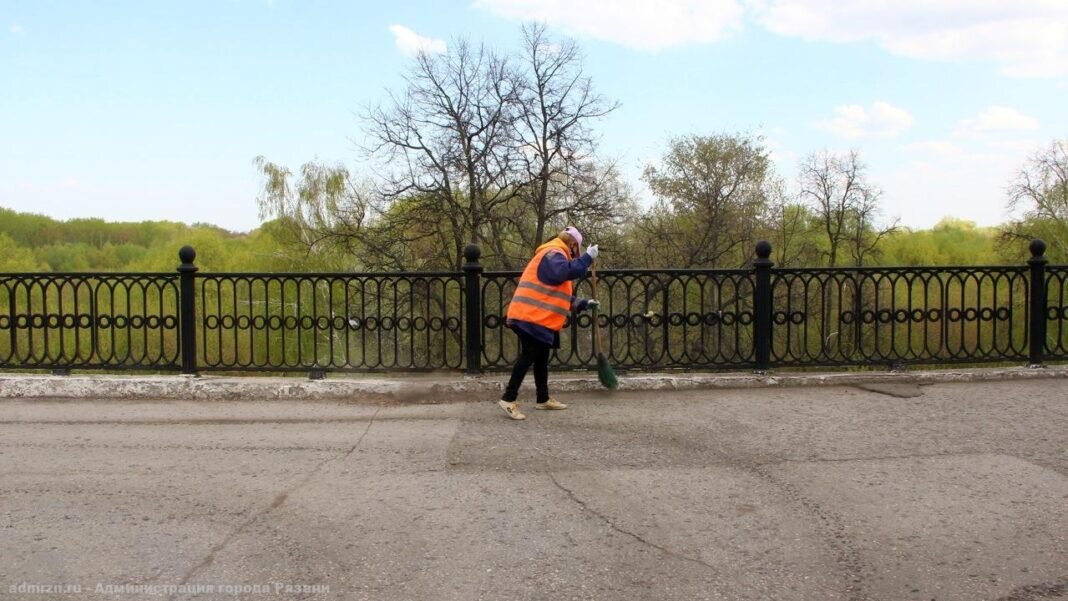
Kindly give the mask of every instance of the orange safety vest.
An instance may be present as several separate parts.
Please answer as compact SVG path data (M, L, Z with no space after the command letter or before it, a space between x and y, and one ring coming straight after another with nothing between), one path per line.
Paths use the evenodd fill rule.
M522 274L513 297L507 311L507 319L523 321L542 326L557 332L562 329L567 318L571 314L572 285L571 281L566 281L558 285L552 286L539 281L537 274L541 261L545 255L551 252L563 252L566 256L570 256L570 251L564 242L556 238L539 247L531 261L527 265Z

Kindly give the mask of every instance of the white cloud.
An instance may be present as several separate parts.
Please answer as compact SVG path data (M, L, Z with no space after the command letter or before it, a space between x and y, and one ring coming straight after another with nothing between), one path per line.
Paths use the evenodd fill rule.
M474 0L473 5L508 19L543 22L560 27L574 35L615 42L629 47L646 50L658 50L695 43L717 42L730 32L740 30L742 25L743 9L738 0Z
M818 128L832 133L843 138L894 137L912 125L914 119L904 110L882 101L877 101L867 108L861 105L841 105L834 108L835 116L829 120L819 121L813 124Z
M23 33L24 30L21 24L12 24L9 29L10 33L15 34L19 34Z
M983 133L1033 130L1038 128L1037 120L1021 113L1013 108L1000 106L992 106L973 118L960 121L955 132L955 136L972 136Z
M1003 222L1007 217L1005 187L1028 157L1042 145L1037 140L988 137L960 143L945 139L932 139L902 146L899 151L907 160L902 166L880 178L885 192L884 199L887 209L901 213L907 225L914 227L929 227L948 215L974 221L981 225L993 225Z
M980 60L996 63L1006 75L1017 77L1068 77L1068 0L848 0L640 0L473 0L473 6L509 19L545 21L577 35L610 41L638 49L655 50L690 44L716 42L732 31L741 30L746 17L777 33L812 40L839 42L871 41L898 55L927 60Z
M446 43L442 40L425 37L420 35L408 28L401 25L394 25L389 26L389 31L393 34L395 43L398 49L407 56L415 56L424 51L429 54L446 52Z
M773 32L805 39L838 42L873 41L891 52L908 57L932 60L973 59L991 61L999 65L1006 75L1018 77L1056 77L1068 75L1068 2L1061 0L901 0L894 2L879 0L747 0L755 19Z

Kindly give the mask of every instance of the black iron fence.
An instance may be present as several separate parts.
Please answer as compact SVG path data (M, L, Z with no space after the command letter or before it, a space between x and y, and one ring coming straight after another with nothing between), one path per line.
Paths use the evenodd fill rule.
M180 318L178 308L179 291L177 275L164 273L90 274L0 274L0 368L64 369L101 369L130 368L154 370L167 370L180 368Z
M282 372L463 370L468 373L508 369L517 357L517 338L505 325L505 314L520 272L483 272L478 246L467 247L461 272L336 273L330 274L198 273L192 247L180 250L182 264L175 273L75 274L0 274L0 368L69 370L76 369L178 371L259 371ZM610 270L599 273L601 311L596 317L604 333L605 351L616 368L627 370L700 369L755 369L815 366L895 366L911 364L1022 362L1034 365L1068 358L1068 266L1047 266L1044 243L1036 239L1027 265L982 267L854 268L774 269L770 244L758 243L751 268L735 270ZM558 369L586 369L596 364L592 343L592 313L584 313L567 320L553 362ZM576 281L577 296L592 297L588 280Z

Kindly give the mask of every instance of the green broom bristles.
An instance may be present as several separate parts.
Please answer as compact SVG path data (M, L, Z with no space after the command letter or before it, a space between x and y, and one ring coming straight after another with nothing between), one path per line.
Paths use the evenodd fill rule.
M599 381L604 387L615 390L618 386L618 381L613 369L609 363L607 357L602 353L597 353L597 368Z
M592 312L593 313L594 333L594 343L596 347L597 369L599 382L606 388L614 390L618 387L618 380L613 369L604 353L600 349L601 344L599 330L597 326L598 321L598 312L595 307Z

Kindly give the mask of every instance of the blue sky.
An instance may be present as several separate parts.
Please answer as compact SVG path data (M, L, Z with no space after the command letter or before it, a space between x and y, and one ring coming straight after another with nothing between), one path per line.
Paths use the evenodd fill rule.
M576 37L586 54L586 70L602 93L623 106L601 123L601 154L617 159L640 196L650 197L638 180L643 165L658 158L671 135L748 131L765 135L781 174L792 184L798 161L812 150L858 148L884 194L884 213L914 227L928 227L947 214L989 225L1004 220L1004 186L1026 157L1055 138L1068 138L1068 1L903 0L899 2L807 0L472 0L417 2L257 0L103 2L0 0L0 206L65 218L94 216L115 220L162 219L214 223L237 231L257 226L255 155L296 168L312 158L344 163L359 171L360 110L399 85L415 45L438 51L462 35L508 50L517 44L522 21L546 21L554 34Z

